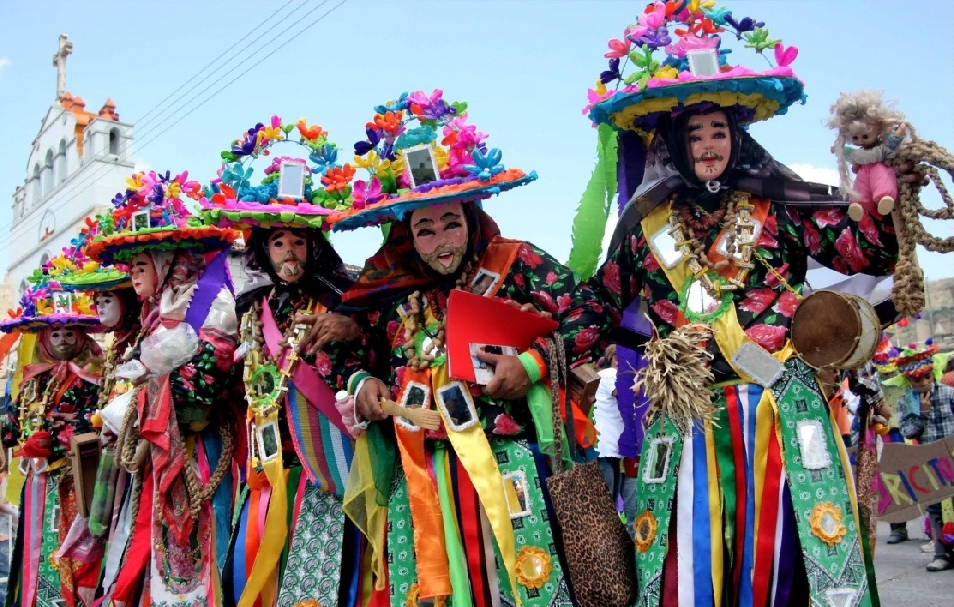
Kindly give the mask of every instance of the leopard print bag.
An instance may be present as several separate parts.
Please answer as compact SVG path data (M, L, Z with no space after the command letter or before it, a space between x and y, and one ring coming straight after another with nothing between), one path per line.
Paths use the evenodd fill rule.
M561 339L552 339L549 345L554 427L554 473L546 482L562 540L568 573L576 604L580 607L627 607L635 603L637 587L634 543L626 531L613 502L597 461L573 465L562 471L562 439L564 435L560 412L559 391L555 389L565 378L565 364ZM570 400L566 399L566 436L571 454L576 452Z

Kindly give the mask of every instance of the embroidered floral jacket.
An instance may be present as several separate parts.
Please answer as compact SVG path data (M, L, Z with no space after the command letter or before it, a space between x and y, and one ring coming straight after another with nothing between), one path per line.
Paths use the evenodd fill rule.
M732 299L737 311L739 323L749 338L770 352L778 351L788 339L792 317L800 299L782 285L776 273L800 294L805 285L809 257L842 274L863 273L878 276L891 273L898 256L898 245L890 217L876 219L869 213L858 223L850 221L843 208L810 209L806 207L785 206L772 202L753 251L773 268L773 273L753 255L754 268L747 275L744 288L734 292ZM673 330L680 307L679 297L651 252L640 224L608 255L604 264L586 284L592 292L583 288L575 294L561 331L564 336L568 359L572 362L594 360L600 352L611 329L618 325L623 311L638 297L647 304L649 318L663 337ZM734 379L734 373L710 340L710 350L716 357L713 363L717 381ZM718 229L699 236L707 251L714 245Z

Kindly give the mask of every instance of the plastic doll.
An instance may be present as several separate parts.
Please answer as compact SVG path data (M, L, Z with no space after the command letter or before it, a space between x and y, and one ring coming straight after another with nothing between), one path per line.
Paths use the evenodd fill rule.
M838 157L840 188L852 199L847 214L855 221L860 221L866 211L870 212L875 208L881 216L892 212L897 195L897 182L894 170L887 163L909 131L913 132L904 121L904 115L887 106L879 91L860 90L841 94L836 102L831 106L828 127L838 130L838 136L831 150ZM849 164L857 174L853 184L849 172Z

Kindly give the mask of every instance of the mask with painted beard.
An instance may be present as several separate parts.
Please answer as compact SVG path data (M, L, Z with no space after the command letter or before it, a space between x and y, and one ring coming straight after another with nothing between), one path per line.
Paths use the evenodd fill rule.
M467 246L441 245L433 251L429 253L419 253L420 257L426 264L437 272L442 275L450 275L456 272L460 266L467 251Z

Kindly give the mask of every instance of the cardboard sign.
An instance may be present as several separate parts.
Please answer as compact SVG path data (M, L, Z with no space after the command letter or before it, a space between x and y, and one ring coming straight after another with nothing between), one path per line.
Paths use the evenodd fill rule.
M504 347L513 347L519 352L526 351L536 338L548 335L558 327L557 322L534 313L524 312L500 299L486 297L456 289L450 292L446 314L447 351L450 377L471 382L476 382L474 365L470 355L470 344L487 344Z
M909 445L901 443L884 443L877 471L872 483L872 492L878 496L878 506L876 514L879 520L890 522L902 522L920 517L926 507L954 496L954 435L925 445Z

